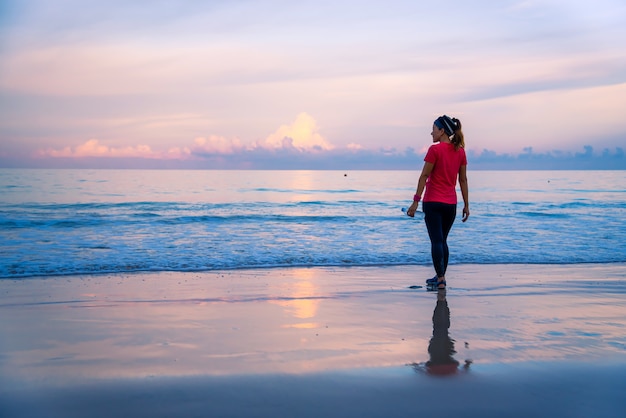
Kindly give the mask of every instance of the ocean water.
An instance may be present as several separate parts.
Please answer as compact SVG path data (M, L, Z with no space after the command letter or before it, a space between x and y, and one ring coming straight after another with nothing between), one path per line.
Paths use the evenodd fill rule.
M400 211L411 203L419 171L188 171L111 170L36 170L0 169L0 278L93 274L144 271L196 271L303 266L349 266L430 265L430 245L421 213L410 219ZM471 218L463 224L458 217L450 235L451 264L553 263L558 264L626 262L626 171L469 171Z

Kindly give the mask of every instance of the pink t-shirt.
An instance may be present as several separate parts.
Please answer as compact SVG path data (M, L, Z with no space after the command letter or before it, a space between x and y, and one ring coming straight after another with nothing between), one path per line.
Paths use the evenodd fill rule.
M431 174L427 179L423 202L438 202L450 204L457 204L456 183L460 167L467 164L466 154L463 148L456 150L454 145L449 143L438 143L430 146L426 155L423 161L434 164Z

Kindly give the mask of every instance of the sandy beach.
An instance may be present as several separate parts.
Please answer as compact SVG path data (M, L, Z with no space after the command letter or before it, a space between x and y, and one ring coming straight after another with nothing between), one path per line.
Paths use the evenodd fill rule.
M0 417L31 417L186 416L254 417L381 416L515 416L622 417L626 408L626 264L584 264L578 265L451 265L446 293L417 288L430 274L430 268L417 266L338 268L299 268L188 273L161 273L36 278L0 281Z

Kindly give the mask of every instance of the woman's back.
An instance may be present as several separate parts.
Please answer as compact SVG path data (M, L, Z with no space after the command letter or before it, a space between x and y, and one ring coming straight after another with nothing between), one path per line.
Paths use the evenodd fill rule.
M429 163L433 163L433 168L426 182L426 188L423 201L427 202L431 201L452 204L457 204L456 185L460 167L467 164L466 154L463 148L456 149L454 145L450 143L441 142L430 146L428 151L424 160Z

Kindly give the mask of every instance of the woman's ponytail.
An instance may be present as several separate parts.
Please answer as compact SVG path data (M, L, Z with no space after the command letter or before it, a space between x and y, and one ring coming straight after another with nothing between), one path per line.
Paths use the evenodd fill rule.
M464 148L465 147L464 136L462 130L462 126L460 120L456 118L452 118L452 122L453 121L455 126L454 129L454 133L452 137L450 139L451 143L454 145L456 150L460 148Z

